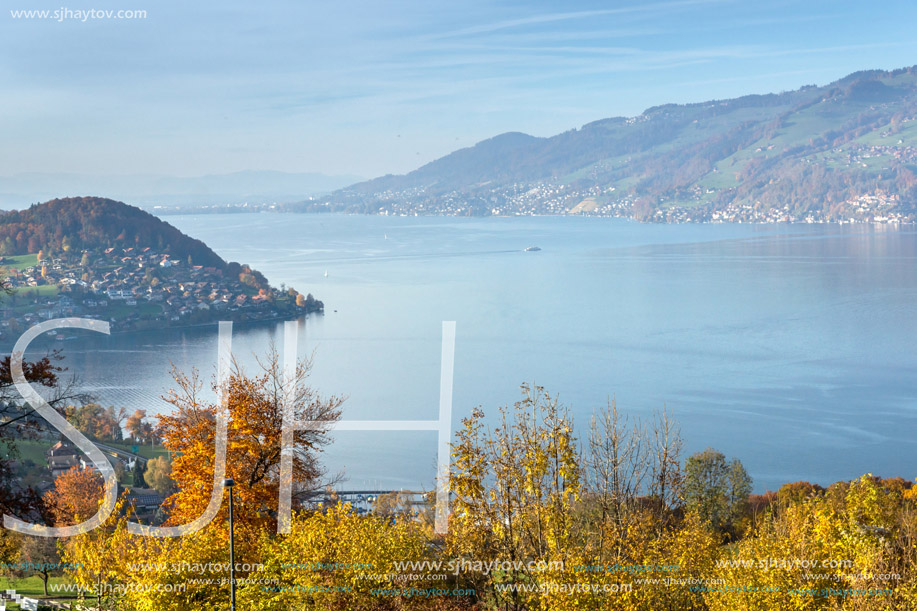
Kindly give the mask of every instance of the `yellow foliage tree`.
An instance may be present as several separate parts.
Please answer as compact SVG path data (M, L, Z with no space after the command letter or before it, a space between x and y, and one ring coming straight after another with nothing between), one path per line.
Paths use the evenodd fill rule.
M453 597L442 595L425 596L411 591L452 589L449 584L417 571L415 579L400 581L394 575L408 572L398 563L434 560L436 556L422 525L414 520L393 519L372 515L359 515L347 504L337 504L324 511L297 512L292 520L291 534L264 541L262 549L262 569L250 575L251 581L243 586L239 594L240 607L268 611L286 611L290 609L347 609L358 611L377 609L436 609Z
M917 609L917 589L914 568L917 557L917 526L914 503L905 498L900 486L889 485L868 474L850 483L836 484L823 493L805 498L797 497L786 506L774 506L758 523L754 532L731 548L732 553L723 559L714 575L725 584L744 587L744 591L709 592L705 597L708 607L713 611L741 608L752 610L787 609L811 610L820 609Z
M509 409L501 409L501 421L491 433L484 430L482 410L477 410L465 420L454 445L451 485L455 498L448 542L452 555L488 562L523 563L517 570L468 576L469 582L492 603L507 609L545 608L551 599L523 590L520 585L565 578L566 572L552 573L538 567L558 566L576 558L576 546L573 510L581 491L581 469L576 442L569 416L563 406L541 388L522 385L522 400Z

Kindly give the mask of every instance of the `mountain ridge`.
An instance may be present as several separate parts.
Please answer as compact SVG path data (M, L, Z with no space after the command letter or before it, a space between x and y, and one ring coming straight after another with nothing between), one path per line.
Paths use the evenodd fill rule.
M736 211L750 207L755 214L785 220L833 220L859 217L866 221L892 212L900 220L914 220L917 209L917 66L888 71L870 70L855 72L824 86L810 85L782 93L754 94L726 100L652 106L637 116L600 119L550 137L537 137L511 131L453 152L403 175L390 175L354 184L324 197L284 207L296 211L340 211L385 214L555 214L584 213L629 216L644 220L683 220L686 215L707 221L732 209L734 220L744 220ZM861 202L878 195L885 202L879 209L859 210Z

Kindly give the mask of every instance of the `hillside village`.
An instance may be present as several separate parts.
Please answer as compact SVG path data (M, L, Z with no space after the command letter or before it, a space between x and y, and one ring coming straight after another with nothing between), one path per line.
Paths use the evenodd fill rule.
M471 195L457 191L433 195L418 187L404 192L390 191L374 194L378 207L377 214L384 216L420 216L434 214L453 216L523 216L556 215L634 218L636 198L611 187L579 187L571 185L540 182L531 184L516 183L508 187L495 187L486 193ZM845 201L836 209L795 212L787 205L776 207L734 201L718 208L708 202L719 190L698 187L684 198L672 201L660 199L657 208L641 219L646 222L669 223L829 223L909 224L915 222L915 215L907 210L901 212L899 195L880 188L862 193ZM329 210L331 205L315 203L309 210Z
M112 332L197 324L217 320L254 321L295 317L310 312L323 311L323 304L311 295L301 295L292 289L278 290L269 286L263 276L246 266L230 263L224 269L195 265L191 259L179 260L150 248L108 248L103 250L87 251L76 257L46 257L42 254L0 258L6 284L14 293L0 302L0 337L8 338L43 320L60 317L79 316L110 321Z

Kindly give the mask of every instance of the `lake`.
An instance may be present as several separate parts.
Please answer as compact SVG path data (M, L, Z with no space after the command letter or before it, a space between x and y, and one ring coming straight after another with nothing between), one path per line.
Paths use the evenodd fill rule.
M826 484L868 473L914 479L917 349L917 233L911 228L822 225L645 225L622 219L543 217L466 219L434 217L406 218L261 213L167 216L165 220L211 246L222 258L251 264L276 285L284 283L324 301L326 312L303 321L301 354L315 354L311 383L324 393L347 394L344 419L434 419L438 415L441 321L456 320L454 426L478 404L489 414L518 399L522 381L542 385L571 408L583 439L592 410L615 398L622 413L646 417L665 406L679 422L688 453L710 446L742 460L760 492L797 479ZM81 338L63 343L67 365L103 403L160 412L168 407L158 397L168 389L170 363L212 374L215 366L216 324L192 329ZM433 488L436 454L435 432L377 433L340 431L325 458L331 471L346 470L348 488ZM247 362L283 337L281 324L236 327L233 350Z

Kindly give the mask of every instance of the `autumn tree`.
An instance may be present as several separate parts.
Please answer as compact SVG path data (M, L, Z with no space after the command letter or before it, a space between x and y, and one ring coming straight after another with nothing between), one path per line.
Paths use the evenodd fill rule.
M784 507L801 504L813 498L822 494L825 490L822 486L805 481L799 481L785 484L777 491L775 500L778 507Z
M70 406L65 410L67 419L80 431L102 441L120 441L122 437L121 423L128 417L125 408L115 408L111 406L104 408L95 402L81 406Z
M125 424L125 428L133 441L137 443L145 443L151 440L153 433L153 428L150 422L146 421L146 411L138 408L133 414L126 419Z
M132 440L137 440L143 423L146 416L146 410L138 409L125 420L125 429Z
M263 531L276 531L283 418L289 391L289 408L297 421L323 421L330 424L339 418L342 399L337 397L322 398L307 382L311 364L307 361L300 361L295 368L294 391L285 379L278 353L272 349L264 360L259 360L259 373L248 375L236 361L223 389L224 403L219 405L201 396L202 385L196 372L187 375L174 371L176 387L166 398L176 409L172 414L159 416L159 433L173 457L172 475L178 491L167 500L171 524L186 524L201 515L208 504L211 493L214 469L215 425L218 414L228 418L227 465L226 476L235 479L235 516L237 536L259 537ZM294 431L291 451L294 457L294 497L301 500L317 488L324 474L318 454L329 441L327 425L318 425L309 429Z
M75 466L55 478L54 488L45 493L44 500L54 521L54 526L64 526L76 524L93 516L97 512L104 489L104 483L100 474L94 468L83 468Z
M588 440L588 452L586 462L589 486L594 493L601 513L600 522L610 521L621 526L630 512L628 505L634 503L642 491L649 471L649 447L647 443L645 428L638 422L630 422L626 416L621 416L614 399L608 408L593 415Z
M294 515L290 535L274 538L262 548L263 569L251 575L251 583L239 587L240 608L255 608L267 611L286 611L290 609L348 609L354 611L451 609L474 609L469 600L456 597L406 595L403 582L395 580L398 570L396 563L407 561L442 560L441 550L432 546L421 524L414 520L356 514L349 505L340 504L323 511L298 513ZM418 590L448 587L433 576L419 575L410 585ZM275 580L279 587L267 589L258 585L261 580Z
M746 591L722 593L713 588L703 596L710 611L790 609L869 611L873 609L913 609L917 603L917 519L914 503L907 498L907 490L897 484L867 474L852 482L839 482L825 489L805 483L792 484L773 509L758 516L753 529L744 538L723 550L727 562L720 562L710 577L750 586ZM879 592L876 596L862 595L870 591ZM861 595L850 595L854 590Z
M460 583L474 588L487 608L514 610L595 609L628 611L632 609L702 609L702 597L685 588L646 587L633 572L608 567L679 565L679 579L704 579L714 567L721 538L696 512L683 513L679 500L681 473L679 465L680 439L676 423L663 411L649 425L621 414L614 401L594 416L584 448L578 445L567 410L542 389L523 386L523 399L512 408L503 409L495 425L485 421L482 409L475 410L456 435L452 454L451 487L455 497L446 548L453 557L522 562L522 568L483 575L462 575ZM609 596L600 592L623 584L632 588ZM576 567L601 567L600 571L578 571ZM552 584L542 592L539 584Z
M396 491L379 495L373 505L373 513L381 516L406 518L412 516L414 512L413 500L413 496L409 494Z
M80 587L77 608L88 608L87 599L92 599L92 609L139 609L119 591L122 585L130 582L132 586L143 585L144 579L132 579L133 575L128 572L129 563L139 558L154 558L160 547L174 545L168 540L155 540L132 536L127 533L127 520L132 516L123 496L117 502L113 511L101 526L85 533L61 540L61 559L66 565L65 572L70 581Z
M678 423L668 415L668 411L664 408L662 412L655 415L652 425L652 445L650 453L651 470L650 489L651 496L657 503L661 510L668 508L677 508L682 504L684 476L681 470L681 463L682 441Z
M696 512L716 529L735 535L734 527L744 511L745 505L752 488L752 481L739 460L734 458L729 462L721 452L708 448L689 457L685 465L684 493L687 508Z
M541 388L522 385L522 399L511 408L502 408L497 426L490 431L483 422L484 412L478 408L465 420L453 446L450 486L455 497L448 541L452 554L490 560L527 560L563 562L575 551L574 506L582 490L582 468L570 417L566 408ZM498 575L494 574L473 578L472 584L496 604L508 609L525 609L533 595L520 591L503 592L497 586L556 577L546 572L535 573L523 569Z
M44 596L48 596L48 583L52 575L59 573L60 556L56 538L48 537L40 537L25 535L17 535L19 540L18 572L23 575L36 575L42 581Z
M168 493L174 489L174 482L171 477L172 469L172 465L166 457L162 456L151 459L147 463L146 470L144 471L143 478L146 483L165 497Z
M323 398L306 384L309 362L299 362L295 374L296 389L294 393L284 378L276 352L272 350L255 375L248 375L236 363L223 389L224 403L217 404L202 397L202 385L196 372L187 375L175 370L176 387L166 398L177 408L173 414L159 417L159 430L173 457L172 473L177 491L165 501L169 516L168 525L185 524L199 517L209 501L214 473L215 424L218 416L228 416L227 476L234 478L236 558L254 564L260 559L270 560L275 539L282 423L285 405L290 405L295 419L332 422L339 417L341 398ZM77 582L91 587L95 582L134 583L151 587L129 591L108 603L140 611L181 610L193 608L224 608L227 591L208 582L224 584L229 575L223 568L192 571L181 567L189 565L220 567L229 560L226 496L219 514L202 529L178 538L150 538L128 534L125 520L112 516L107 526L74 538L67 545L67 560L85 564L71 573ZM326 425L294 434L294 478L300 493L314 490L323 474L317 455L328 440ZM151 460L147 478L156 480L157 464L162 465L165 459ZM182 584L180 589L159 590L152 586ZM366 536L353 544L365 552ZM291 606L272 607L259 602L260 609L287 608ZM277 545L284 546L285 537L276 537ZM133 572L131 565L150 567ZM399 541L398 532L392 532L393 542ZM292 591L285 599L302 595ZM293 520L299 520L300 513L294 511ZM273 598L261 592L260 598ZM310 530L307 539L315 534Z
M8 566L16 561L19 551L20 543L14 532L4 529L0 529L0 563L4 563Z

